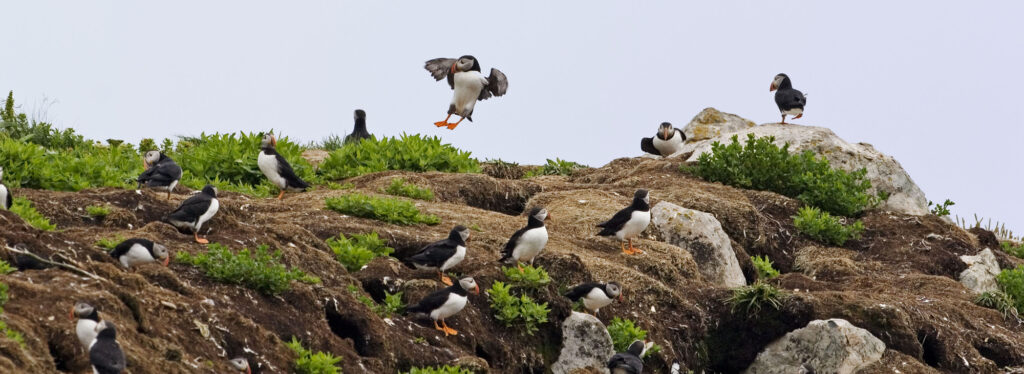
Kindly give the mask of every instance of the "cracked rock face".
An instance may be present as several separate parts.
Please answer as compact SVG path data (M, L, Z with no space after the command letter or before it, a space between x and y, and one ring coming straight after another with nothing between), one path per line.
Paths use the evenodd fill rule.
M686 208L667 202L661 202L652 207L652 224L658 230L668 243L689 251L698 265L699 270L704 279L717 285L730 288L744 286L746 282L728 236L724 231L719 221L712 215L708 213Z
M960 259L970 267L959 274L959 278L960 282L974 293L978 294L998 290L996 278L1000 272L1000 267L994 254L989 248L985 248L976 255L972 256L961 256Z
M563 337L562 348L559 358L551 368L553 374L567 374L586 369L603 373L609 373L606 367L608 358L615 354L612 340L605 326L595 317L591 315L577 312L573 312L563 323L562 328Z
M843 319L813 320L805 327L791 332L767 346L744 373L751 374L785 374L808 372L803 370L812 370L817 373L854 373L881 359L886 347L884 343L866 330L855 326Z

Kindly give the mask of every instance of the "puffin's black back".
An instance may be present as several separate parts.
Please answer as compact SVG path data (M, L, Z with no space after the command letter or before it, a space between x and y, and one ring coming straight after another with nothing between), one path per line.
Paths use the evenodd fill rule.
M443 305L448 299L450 294L454 293L463 296L468 296L468 291L462 288L461 283L456 280L453 285L432 293L415 305L409 306L405 309L407 313L429 313Z
M505 245L502 251L502 256L499 260L500 263L512 257L514 249L518 244L519 240L526 231L536 228L544 227L544 222L534 217L536 215L544 208L536 207L530 210L528 217L528 221L526 226L516 231Z
M352 132L345 137L344 143L356 142L362 139L367 139L371 137L371 135L368 131L366 125L366 113L360 109L355 111L355 124Z
M576 301L585 296L595 288L603 288L604 284L596 282L588 282L575 287L569 290L564 296L575 302Z
M619 232L630 219L633 211L649 211L650 207L648 203L644 201L642 196L646 196L648 192L645 190L638 190L635 194L631 205L617 212L610 220L598 224L597 227L604 228L596 235L603 236L611 236Z
M168 218L184 222L195 222L204 213L209 209L212 199L216 197L216 191L212 185L206 185L199 194L190 197L181 203L177 209L168 215Z
M124 241L118 244L110 254L113 258L118 258L127 253L131 248L134 244L139 244L145 247L151 251L153 247L153 241L141 238L131 238Z
M123 352L116 340L116 331L112 325L100 331L97 335L96 340L89 350L89 361L98 374L119 374L126 368L126 360Z

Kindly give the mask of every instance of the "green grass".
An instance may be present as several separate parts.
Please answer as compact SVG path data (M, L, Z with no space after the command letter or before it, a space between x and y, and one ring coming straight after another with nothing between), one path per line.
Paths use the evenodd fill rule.
M438 367L426 367L422 368L418 367L412 367L409 371L400 373L403 374L472 374L473 372L468 369L464 369L459 366L453 366L446 365Z
M985 292L979 295L974 299L974 303L980 306L994 309L1002 313L1004 318L1014 317L1015 319L1019 317L1019 313L1016 307L1016 302L1012 296L1002 291L993 291L991 292Z
M112 250L119 244L125 240L124 236L117 235L116 237L102 238L97 240L95 243L96 246L106 249L108 251Z
M1024 265L1020 265L1013 269L1003 269L996 279L997 283L1002 291L1006 293L1013 301L1018 313L1024 314Z
M546 163L538 168L528 171L524 177L528 178L543 175L557 175L568 176L572 174L572 172L576 170L589 168L588 166L581 164L556 158L557 159L546 159Z
M198 267L210 278L223 283L242 285L268 295L275 295L289 290L291 281L300 281L306 283L319 283L319 279L309 275L300 270L287 267L280 263L281 251L269 252L269 246L261 245L251 252L247 249L243 249L236 254L231 252L229 248L223 245L213 243L208 246L206 252L193 255L183 251L177 252L176 261Z
M537 289L549 284L551 280L547 272L541 266L532 266L528 265L523 267L522 273L517 267L502 267L502 270L511 285L533 289Z
M1016 244L1006 241L1000 243L1001 248L1007 253L1016 257L1020 258L1024 258L1024 241L1020 244Z
M405 179L399 178L391 179L390 185L383 191L386 193L391 195L407 197L420 200L430 201L434 200L434 195L431 189L427 188L422 188L410 183L406 183Z
M342 190L351 189L355 188L355 185L351 183L345 183L343 184L335 182L328 182L327 184L327 188L331 190Z
M627 319L622 319L618 317L614 317L610 324L606 327L612 339L615 352L624 352L628 349L629 345L638 340L645 340L648 332L635 325L634 321ZM644 358L660 352L661 348L658 344L653 344L644 354Z
M96 206L92 205L86 207L86 211L89 216L95 219L102 219L109 215L111 211L110 207L104 206Z
M369 308L369 309L382 318L389 318L396 314L401 312L406 306L402 301L403 292L398 292L394 294L385 291L385 297L383 305L376 303L373 299L368 296L356 285L349 285L347 290L358 300Z
M773 263L766 254L765 256L750 256L751 260L758 274L758 279L771 279L780 276L780 272L773 267Z
M0 133L5 134L11 138L34 144L54 150L64 150L84 145L91 145L91 142L80 135L76 134L74 130L69 128L61 130L46 122L31 120L23 113L16 113L13 91L10 91L3 109L0 113Z
M405 225L423 224L434 225L440 223L440 219L436 216L421 213L414 203L405 200L372 196L358 193L351 193L342 196L326 198L325 203L327 208L340 213L358 217L374 219L394 224Z
M806 206L800 209L797 216L794 216L794 224L800 232L820 242L830 245L841 246L850 239L859 239L864 229L862 222L858 220L849 225L844 225L840 219L818 209L818 208Z
M3 260L0 260L0 275L4 275L12 273L17 271L17 268L12 266L7 262Z
M9 327L4 320L0 320L0 332L9 339L15 341L23 350L25 347L24 336L19 332ZM9 300L8 290L9 291L8 285L4 283L0 283L0 314L3 314L3 307Z
M950 211L947 207L955 205L955 202L951 201L950 199L946 199L942 204L936 204L931 201L927 201L930 208L931 206L930 212L935 215L941 217L950 215Z
M538 304L531 297L524 295L517 297L511 293L511 287L502 282L496 280L487 292L490 301L490 305L497 319L507 327L515 326L520 327L529 335L533 335L538 329L538 325L547 323L550 310L546 303Z
M22 197L16 197L13 201L10 211L20 217L31 226L43 231L52 231L56 229L56 225L52 224L50 220L38 212L35 208L32 202Z
M440 138L404 134L397 138L393 137L381 138L371 137L360 142L346 145L333 151L319 168L325 179L334 180L343 179L365 174L389 170L404 170L417 172L436 171L459 173L480 171L479 161L471 157L471 153L459 150L449 144L442 144Z
M182 184L194 189L200 189L209 182L222 191L232 191L260 197L265 197L277 193L278 189L270 183L258 168L257 161L263 135L261 132L237 132L239 133L211 134L202 133L196 137L181 137L177 143L174 151L168 154L183 168ZM314 183L319 181L312 168L301 156L303 148L286 137L278 137L276 149L291 165L298 176L307 182Z
M294 367L295 373L300 374L338 374L342 373L342 369L336 366L343 358L337 357L328 352L313 352L303 346L294 336L291 341L285 343L297 356Z
M385 257L391 255L394 251L392 247L387 247L385 242L380 238L376 232L372 232L367 234L355 234L348 237L342 234L336 237L328 238L325 242L331 249L338 261L344 265L349 272L355 272L359 270L373 259L377 257Z
M764 308L769 307L777 310L781 308L785 297L785 293L777 288L759 280L750 285L733 289L732 294L726 301L731 305L732 312L739 310L744 311L749 317L757 314Z

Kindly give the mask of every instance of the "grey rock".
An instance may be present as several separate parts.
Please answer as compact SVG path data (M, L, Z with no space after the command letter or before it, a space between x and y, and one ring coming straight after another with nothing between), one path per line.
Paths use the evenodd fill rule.
M652 221L654 228L658 230L667 243L674 245L690 252L696 262L703 278L708 281L717 285L730 288L744 286L746 282L728 236L723 230L720 222L712 214L682 207L663 201L652 207Z
M561 351L558 360L551 366L552 374L569 374L582 369L595 370L602 373L608 373L606 366L608 359L615 353L613 343L605 326L595 317L591 315L577 312L573 312L562 324L562 330L563 338Z

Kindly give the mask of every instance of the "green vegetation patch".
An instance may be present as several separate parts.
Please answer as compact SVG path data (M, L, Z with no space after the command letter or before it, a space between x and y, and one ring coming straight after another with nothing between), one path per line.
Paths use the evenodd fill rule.
M1005 241L1000 243L1001 248L1007 253L1019 258L1024 258L1024 242L1017 244L1012 243L1008 241Z
M449 144L442 144L440 138L404 134L397 138L389 137L378 139L374 137L346 145L333 151L320 167L320 171L326 179L337 180L375 172L390 170L403 170L419 172L434 171L461 173L480 171L479 161L471 157L471 153L457 149Z
M31 226L43 231L52 231L56 229L56 225L51 223L49 219L37 211L31 201L21 197L16 197L13 201L10 211L20 217Z
M757 280L753 284L733 289L732 294L726 301L730 304L734 313L738 310L744 311L749 317L758 314L764 307L769 307L777 310L781 308L785 297L785 293L777 288L768 283Z
M796 228L802 233L820 242L825 243L830 245L841 246L849 239L859 239L864 229L862 222L858 220L849 225L844 225L840 218L831 216L829 213L822 211L815 207L805 206L800 209L797 215L793 217Z
M758 274L758 279L765 279L765 280L774 278L780 275L779 271L773 267L773 263L766 254L765 256L751 256L751 260Z
M1014 269L1003 269L996 279L997 283L1002 291L1012 299L1018 313L1024 315L1024 265L1020 265Z
M434 195L431 189L418 187L414 184L408 183L403 179L399 178L392 178L389 186L384 190L388 194L398 196L402 196L420 200L430 201L434 200Z
M387 247L385 242L380 238L376 232L372 232L367 234L355 234L348 237L340 233L337 237L327 238L326 243L331 249L338 261L344 265L349 272L354 272L359 270L373 259L377 257L384 257L388 256L394 252L393 248Z
M574 162L557 158L555 159L546 159L546 163L538 168L528 171L525 175L526 178L543 175L557 175L568 176L572 174L572 172L576 170L589 168L588 166Z
M12 273L18 270L17 269L17 268L12 266L7 262L3 260L0 260L0 275L4 275Z
M231 284L238 284L265 294L272 295L279 294L290 289L290 282L295 280L307 283L319 283L320 279L309 275L300 270L287 267L280 263L281 251L269 252L269 246L261 245L251 252L247 249L243 249L236 254L231 252L228 247L217 243L209 244L206 252L193 255L183 251L177 253L176 261L198 267L209 277L219 282Z
M417 367L412 367L408 372L402 372L402 374L472 374L473 372L468 369L464 369L459 366L453 366L446 365L438 367L427 367L423 368Z
M8 326L4 320L0 319L0 332L7 338L17 343L23 350L25 347L24 336L19 332ZM0 314L3 314L3 307L7 302L9 300L8 285L4 283L0 283Z
M942 204L936 204L931 201L927 201L930 208L930 212L935 215L940 217L945 216L949 216L951 212L949 211L948 207L956 204L952 201L950 199L946 199Z
M533 335L538 329L538 325L547 323L550 310L546 303L538 304L531 297L524 295L517 297L511 293L511 287L500 281L495 281L487 292L490 300L490 305L495 314L495 317L507 327L515 325L523 328L528 335Z
M635 325L634 321L627 319L622 319L618 317L614 317L612 322L606 327L613 341L615 352L624 352L628 349L629 345L638 340L645 340L648 333L647 331ZM658 344L654 344L644 352L644 358L660 352L661 348Z
M111 209L107 206L98 206L92 205L86 207L86 211L89 216L95 219L100 219L104 218L111 213Z
M385 298L382 304L376 303L372 298L368 296L356 285L349 285L347 290L358 300L369 308L369 309L382 318L390 318L395 314L401 312L406 306L402 301L403 292L398 292L394 294L385 291Z
M342 196L326 198L325 203L327 208L338 212L358 217L374 219L394 224L405 225L411 225L423 223L430 225L437 225L441 221L437 216L421 213L414 203L405 200L372 196L358 193L351 193Z
M549 275L542 267L528 265L522 267L522 271L517 267L502 267L502 270L512 285L533 289L537 289L547 285L551 282Z
M976 305L997 310L1006 318L1012 317L1019 318L1020 313L1018 312L1014 298L1002 291L992 291L990 292L985 292L975 297L974 302Z
M264 133L254 132L239 132L237 133L218 133L210 134L202 133L196 137L182 137L178 142L174 151L169 154L183 169L182 184L194 189L200 189L207 183L212 184L220 190L238 192L263 197L277 193L278 189L269 182L259 169L257 161ZM289 162L298 177L313 184L318 181L311 165L301 156L303 148L286 137L281 137L277 139L276 151Z
M334 357L331 353L319 351L315 353L305 347L294 336L291 341L284 343L298 356L295 362L294 369L297 374L339 374L343 371L336 365L343 359L340 357Z

